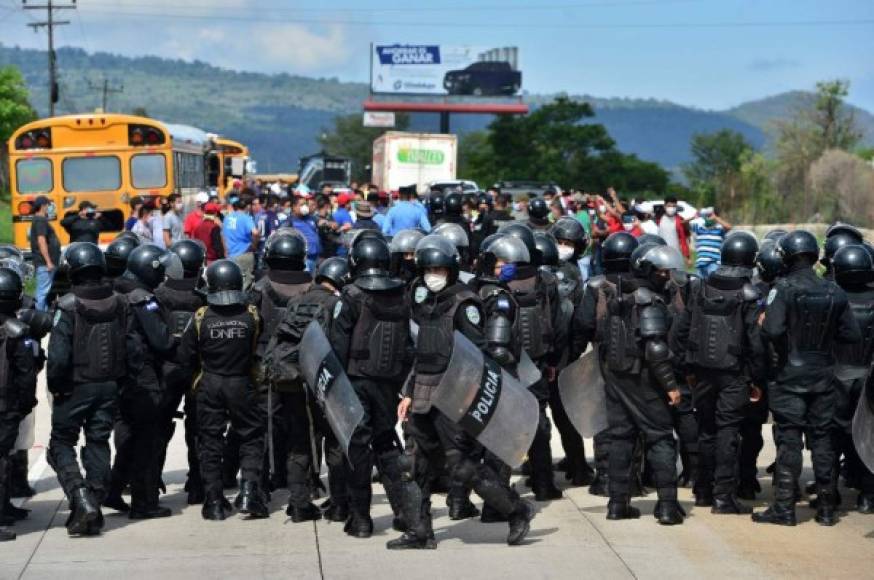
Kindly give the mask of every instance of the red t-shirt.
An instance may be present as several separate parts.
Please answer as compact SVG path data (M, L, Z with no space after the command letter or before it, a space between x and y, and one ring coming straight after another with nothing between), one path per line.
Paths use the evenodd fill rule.
M195 231L196 231L203 221L203 211L196 209L187 215L183 223L183 230L186 236L193 239Z
M224 257L223 248L221 244L221 226L213 220L203 219L195 230L192 238L200 241L204 244L206 251L206 259L208 264L216 260Z

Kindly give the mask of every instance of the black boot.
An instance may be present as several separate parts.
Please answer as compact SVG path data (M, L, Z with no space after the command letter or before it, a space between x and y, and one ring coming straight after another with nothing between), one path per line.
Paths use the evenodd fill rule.
M684 510L676 500L657 500L653 514L660 525L679 525L683 523L685 514Z
M28 454L27 450L19 450L9 456L9 469L8 492L10 497L33 497L36 493L35 489L29 485L28 478Z
M761 493L761 487L757 479L751 479L749 480L741 480L738 486L737 493L738 498L746 500L755 500L758 493Z
M764 511L752 514L752 520L757 523L764 523L787 526L793 526L797 525L795 507L795 495L798 490L798 484L797 479L787 467L776 464L774 472L775 502Z
M786 507L774 504L763 511L751 514L752 520L757 523L764 523L788 526L796 526L796 516L794 506L790 507Z
M3 515L15 521L21 521L27 518L31 510L15 507L7 497L3 503L3 507L2 509Z
M202 485L192 485L188 491L187 496L187 505L196 505L203 504L205 500L205 493L203 489Z
M451 494L447 499L447 504L450 520L456 521L476 517L480 515L480 511L476 507L470 500L467 495L453 494L451 489Z
M818 495L818 499L817 512L815 516L815 521L823 526L834 526L840 519L837 507L839 503L837 495L833 490L820 487Z
M527 535L530 529L530 521L533 519L535 512L532 506L527 501L518 499L516 508L510 513L508 518L509 524L509 530L507 538L507 545L519 545Z
M870 514L874 513L874 493L870 493L860 492L857 498L856 507L857 512L865 514Z
M496 523L507 522L508 518L499 511L486 502L485 501L480 518L481 523Z
M240 513L247 515L252 518L265 518L269 517L269 510L266 504L265 499L256 481L243 480L241 490L235 501Z
M630 506L630 499L626 497L620 498L611 498L608 502L606 519L613 520L638 519L640 516L640 512L637 508Z
M694 506L698 507L709 507L713 506L714 498L712 487L708 485L706 486L700 486L694 490L695 500Z
M589 494L602 497L609 497L609 478L606 472L600 470L596 470L595 477L588 490Z
M349 512L348 501L344 500L334 500L333 498L326 501L331 503L326 507L323 503L322 508L324 511L324 516L328 521L337 522L345 522L349 516Z
M547 479L540 479L533 481L532 491L533 491L536 501L541 502L554 500L563 498L561 490L556 487L554 482L551 477Z
M416 524L412 526L405 531L402 536L396 539L388 541L386 545L387 549L392 550L431 549L436 549L436 543L431 522L430 501L422 501L418 517L406 519L416 519Z
M132 508L128 514L129 519L134 520L139 520L163 518L170 517L172 514L172 509L155 504L155 505L142 508Z
M713 504L711 509L711 513L718 514L748 514L752 513L752 508L739 502L733 495L727 494L729 495L718 495L713 497Z
M129 504L125 502L121 495L116 493L111 493L103 500L102 505L110 508L116 511L124 513L128 513L131 509Z
M220 521L225 520L228 516L230 504L228 503L221 490L213 490L207 492L202 509L202 516L204 520Z
M0 542L4 542L11 541L15 540L17 536L13 531L1 528L0 529Z
M349 536L363 539L370 538L373 532L373 523L368 511L351 507L350 510L350 515L344 526L344 532Z
M88 533L89 524L97 520L99 516L99 511L90 491L84 485L76 488L72 491L69 500L71 509L71 513L66 525L69 535L83 535Z
M295 506L289 503L286 510L286 514L291 518L292 522L297 523L320 520L322 517L322 513L317 506L312 503L308 503L303 506Z

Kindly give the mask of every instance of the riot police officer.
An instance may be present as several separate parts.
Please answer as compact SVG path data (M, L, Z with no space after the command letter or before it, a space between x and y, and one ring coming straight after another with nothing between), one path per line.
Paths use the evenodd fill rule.
M611 234L602 244L602 260L606 273L602 276L591 279L586 287L581 307L576 310L573 325L572 353L571 358L575 359L586 350L587 346L598 338L598 321L606 319L608 296L620 294L621 287L633 285L633 276L631 272L631 255L638 246L638 241L632 236L624 232ZM589 488L589 493L601 496L608 496L610 435L607 429L595 435L593 441L595 461L595 478ZM600 367L604 368L606 351L601 350Z
M164 452L174 432L174 416L184 397L185 433L189 471L185 485L188 505L203 504L204 494L197 454L196 404L191 392L190 375L186 372L188 361L180 360L178 350L162 361L162 378L165 398L162 408L166 428L164 446ZM192 240L181 240L171 245L169 251L179 257L184 272L181 278L167 278L155 291L155 296L167 313L170 333L179 341L195 312L205 304L205 298L200 285L205 259L205 250L201 244Z
M545 231L551 228L551 224L548 218L550 212L548 202L541 196L532 199L528 205L528 213L529 217L527 224L531 229L536 231L540 230Z
M104 253L106 264L106 274L108 278L114 279L119 277L125 272L129 255L136 247L140 245L138 238L129 232L123 232L118 236L108 245Z
M440 222L445 214L445 196L442 190L431 190L428 200L428 206L430 222L432 225Z
M799 230L783 236L778 243L778 249L788 270L769 293L762 328L763 335L776 349L779 361L776 379L769 387L769 405L776 424L777 457L775 475L775 502L767 509L752 516L755 522L795 526L795 491L802 464L802 432L807 434L811 450L818 494L816 521L822 525L833 525L838 521L834 467L835 454L831 439L835 400L834 384L834 346L838 343L858 343L861 337L845 292L832 282L818 278L812 268L819 256L817 240L810 232Z
M415 262L414 257L416 244L423 238L425 234L419 230L411 229L399 231L392 239L389 246L391 255L391 262L390 271L393 276L400 279L407 284L411 283L415 276Z
M431 523L430 500L430 472L442 449L451 479L470 485L491 505L511 521L507 544L514 545L522 541L527 533L534 512L488 465L480 462L481 449L475 440L433 406L432 395L448 366L454 342L453 334L456 329L480 348L485 347L482 306L479 297L457 279L460 271L459 256L451 242L437 235L429 235L417 245L416 263L421 275L413 285L413 319L419 326L413 375L405 386L402 400L398 407L398 417L406 423L407 444L403 464L405 475L401 489L407 530L402 537L387 543L388 549L426 549L436 547Z
M318 321L326 335L330 335L330 323L342 289L348 281L349 268L345 260L335 257L322 261L316 273L315 282L305 293L290 298L285 312L267 348L268 378L280 397L280 407L286 426L287 461L285 467L290 500L285 513L296 523L321 519L322 513L311 502L310 483L315 467L313 449L318 450L320 438L324 437L326 462L328 467L330 499L323 515L330 521L346 522L349 512L343 452L325 419L323 411L317 406L307 390L299 364L300 341L308 325L314 320Z
M265 370L262 365L268 343L283 316L289 300L305 292L312 284L312 276L306 271L307 241L296 229L279 229L267 240L263 260L267 267L266 272L250 289L247 302L255 306L260 315L263 330L259 335L256 351L257 364L262 367L259 373L262 377ZM268 444L268 465L272 466L273 483L276 488L285 486L284 469L278 468L285 465L287 456L286 430L294 427L285 424L283 411L278 413L268 384L258 386L267 390Z
M863 243L863 236L859 230L851 225L838 222L828 228L823 249L823 256L820 261L826 268L826 278L834 280L832 262L834 256L838 250L847 245L858 245Z
M9 464L22 419L31 413L36 404L37 357L38 345L29 335L28 326L16 318L16 311L21 307L23 294L22 280L18 273L4 266L0 271L0 344L0 368L5 370L4 383L0 393L0 500L4 509L0 525L6 525L27 517L29 510L13 507L9 501L12 470ZM15 540L16 535L13 531L0 528L0 542Z
M197 404L197 417L201 474L206 496L202 511L203 518L209 520L225 520L231 509L223 494L221 466L225 431L230 418L230 429L235 432L240 441L241 490L234 502L240 512L253 518L264 518L270 515L260 485L262 473L266 422L263 398L254 384L255 350L260 329L260 319L254 306L245 304L242 271L233 261L223 259L213 262L207 269L207 306L199 308L182 337L181 356L195 364L198 372L194 387Z
M862 341L853 345L840 344L836 345L835 353L837 361L834 384L837 397L834 432L836 459L845 458L848 473L847 480L849 486L856 486L859 490L855 508L862 513L874 513L874 475L860 459L853 441L852 428L853 417L863 390L865 379L874 361L874 291L874 260L866 248L860 245L848 245L838 250L832 258L832 265L836 283L846 292L850 309L861 331Z
M102 280L105 273L104 257L96 244L78 243L70 246L65 254L72 282L71 292L60 298L48 346L47 385L53 396L52 427L47 457L71 505L71 513L66 525L70 535L89 535L99 533L103 523L100 505L105 498L109 484L110 462L109 438L113 428L120 386L134 357L130 351L133 335L130 329L132 315L127 301ZM81 429L89 451L81 457L87 475L82 476L75 450Z
M751 513L751 509L736 500L737 485L736 474L739 429L750 397L750 383L763 384L764 375L758 330L758 292L751 282L752 270L758 250L757 239L745 232L734 232L727 237L721 249L720 266L708 279L696 284L674 326L675 354L683 359L690 373L696 377L694 392L695 409L699 428L699 460L695 483L696 506L712 507L712 513L725 514Z
M118 501L125 477L129 478L131 489L131 502L129 514L130 519L147 519L171 516L171 509L159 505L158 501L161 478L162 445L164 438L161 428L164 393L161 377L163 361L172 354L178 344L167 325L168 315L153 293L169 273L174 278L182 277L182 267L178 257L152 244L145 244L133 249L129 256L125 273L115 281L116 290L123 294L130 306L132 343L129 347L127 373L123 382L120 401L121 422L128 434L127 440L118 447L113 476L110 507L125 509L125 505ZM120 439L118 431L115 439Z
M463 214L464 199L461 193L453 192L445 196L444 201L444 215L435 222L434 225L449 223L458 225L468 232L470 226Z
M469 280L471 276L468 271L470 267L471 259L469 233L463 226L450 222L444 222L433 229L432 233L443 237L452 243L456 248L459 254L461 271L463 271L463 277Z
M561 354L561 348L555 349L556 330L559 325L560 307L556 279L550 272L538 269L541 260L533 233L529 227L520 223L515 223L503 228L502 233L520 240L526 247L531 258L528 263L517 263L515 271L507 285L519 307L514 323L517 336L527 354L543 373L542 379L528 388L540 402L540 422L529 456L532 475L532 489L538 502L561 498L561 492L554 484L550 437L551 425L545 413L549 398L549 382L556 379L558 359Z
M352 282L343 288L341 298L335 307L329 338L365 410L365 415L352 437L349 447L348 493L350 506L350 517L345 527L346 533L353 537L366 538L372 534L373 524L370 517L371 487L370 479L372 467L376 463L382 476L390 480L385 492L391 496L393 486L400 481L399 459L401 451L395 432L397 399L409 368L413 346L410 331L410 305L403 281L389 276L390 254L386 241L376 238L363 238L355 242L350 250L349 259Z

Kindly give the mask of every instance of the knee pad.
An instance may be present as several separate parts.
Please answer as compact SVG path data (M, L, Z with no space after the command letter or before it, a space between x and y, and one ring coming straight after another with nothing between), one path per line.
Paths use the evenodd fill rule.
M479 466L469 459L463 457L455 466L453 472L454 478L462 482L468 482L475 478L478 472L478 468Z

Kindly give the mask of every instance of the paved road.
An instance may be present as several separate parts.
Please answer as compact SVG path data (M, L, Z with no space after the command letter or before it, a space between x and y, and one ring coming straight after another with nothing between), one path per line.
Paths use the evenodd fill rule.
M38 409L37 444L31 452L31 477L40 493L25 505L32 510L30 519L17 525L18 541L0 545L0 578L128 579L225 578L401 578L476 578L480 579L683 578L872 578L871 558L874 552L874 517L851 513L834 529L816 526L811 509L800 506L798 528L759 527L743 516L713 516L705 509L692 509L690 490L681 490L680 497L690 516L682 527L660 528L651 517L655 494L635 501L645 514L639 521L609 522L604 518L606 499L590 496L581 488L565 489L565 499L540 505L527 544L512 548L505 546L506 524L481 525L477 520L449 522L442 496L435 498L435 531L440 548L426 552L388 552L383 544L397 534L390 530L391 515L381 487L374 486L375 536L368 541L345 537L340 524L326 522L293 524L284 517L285 492L275 493L269 520L245 521L236 516L224 522L203 522L199 506L186 506L182 487L185 475L185 449L180 428L168 454L167 471L168 494L161 501L175 511L172 518L137 523L109 510L102 537L69 539L64 526L68 511L57 482L43 455L49 432L48 406L43 399ZM769 440L760 463L762 467L773 459L774 445ZM759 507L771 496L770 486L763 480L766 490Z

